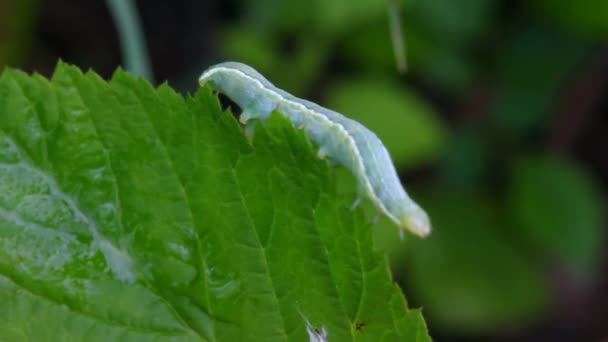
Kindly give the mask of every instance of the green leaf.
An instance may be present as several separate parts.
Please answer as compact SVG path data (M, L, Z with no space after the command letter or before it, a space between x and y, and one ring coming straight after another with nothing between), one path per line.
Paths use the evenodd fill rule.
M443 155L441 168L438 170L444 184L462 189L470 189L477 188L486 184L493 175L491 168L496 157L495 146L492 146L492 139L489 137L490 133L482 127L475 125L462 125L461 127L457 127L451 135L450 141Z
M532 6L537 7L541 12L554 20L563 27L575 33L583 33L598 38L606 38L608 34L608 22L606 19L606 13L608 13L608 2L601 0L581 0L577 1L561 0L542 0L532 3Z
M541 273L511 241L505 219L501 216L496 202L490 198L474 192L465 192L443 187L441 192L428 193L419 201L428 211L433 220L433 236L427 241L410 241L404 260L405 265L403 281L417 301L424 304L425 316L437 330L449 335L482 335L510 326L522 327L533 322L540 317L547 308L548 292Z
M384 143L398 166L407 167L436 159L444 146L446 132L442 123L436 114L424 101L411 91L386 81L365 80L355 81L337 83L329 91L327 101L330 107L364 124L377 134Z
M415 74L420 74L422 81L442 90L465 92L473 83L473 73L476 67L469 49L490 28L492 10L491 1L485 0L475 0L463 2L457 2L441 0L427 0L425 1L408 1L402 7L403 29L409 70ZM351 33L340 38L340 46L344 51L343 58L347 65L355 64L354 70L361 70L371 75L385 74L396 75L395 58L388 28L388 19L385 15L371 17L359 25L353 26Z
M559 90L564 87L564 83L568 77L582 62L590 50L590 45L585 42L571 39L561 36L550 28L536 24L525 27L512 36L511 42L505 47L500 67L501 73L498 83L498 92L493 115L499 127L508 134L516 137L528 135L540 126L545 125L550 116L551 110L560 95Z
M510 202L518 233L530 240L538 257L555 257L565 263L571 272L575 273L576 278L589 280L596 273L599 260L601 244L603 237L601 197L592 178L576 164L553 157L529 157L518 161L515 165L511 188Z
M429 341L420 311L408 309L400 289L393 284L383 255L373 249L370 227L361 211L348 210L354 198L337 193L336 177L325 161L318 160L308 139L281 116L274 115L266 125L258 125L255 139L250 145L232 114L223 112L207 87L185 100L165 84L158 89L119 70L108 83L92 72L83 75L78 69L60 64L51 80L6 69L0 78L0 303L0 339L4 341L39 340L51 341L78 340L266 341L307 340L307 329L326 329L329 340L375 341L380 340Z
M255 27L263 30L294 31L302 31L320 33L324 36L336 37L351 28L369 20L381 16L386 17L387 3L374 0L336 0L332 1L314 0L305 2L272 0L259 0L253 1L249 0L244 3L246 7L243 11L246 15L246 21L256 23Z

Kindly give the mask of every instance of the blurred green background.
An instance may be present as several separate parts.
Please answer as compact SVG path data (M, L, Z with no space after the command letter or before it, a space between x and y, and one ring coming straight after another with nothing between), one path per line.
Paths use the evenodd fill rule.
M410 193L430 214L435 231L425 242L408 236L402 241L394 227L384 219L374 227L378 246L389 253L394 273L412 306L422 307L432 336L439 341L598 341L608 338L608 262L606 224L606 193L608 177L608 4L606 0L404 0L400 2L409 68L404 76L396 71L385 0L290 0L170 1L148 0L136 2L155 80L166 81L184 93L196 90L198 75L209 65L226 60L237 60L252 65L281 88L341 112L366 124L384 140ZM7 65L49 76L59 58L109 77L122 60L119 36L105 1L49 0L0 0L0 68Z

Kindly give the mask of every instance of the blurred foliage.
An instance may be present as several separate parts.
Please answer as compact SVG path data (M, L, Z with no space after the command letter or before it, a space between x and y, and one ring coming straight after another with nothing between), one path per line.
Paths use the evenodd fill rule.
M582 34L588 34L593 36L605 38L608 33L608 22L607 18L608 8L608 2L601 0L581 0L577 1L563 0L541 0L536 3L542 13L553 19L560 25L570 31Z
M490 139L485 131L478 126L470 125L471 126L460 127L453 132L445 153L442 159L439 169L439 175L442 180L453 187L461 189L479 188L488 182L492 176L492 161L497 158L493 149L489 142Z
M536 129L545 122L562 86L567 78L584 59L590 49L590 43L565 37L546 27L532 24L511 33L504 50L499 59L498 66L498 82L494 113L498 126L504 130L504 134L524 135Z
M421 202L433 219L434 231L432 237L425 241L413 240L405 256L408 264L405 274L413 294L424 307L425 316L430 325L434 323L459 334L486 332L507 328L515 322L524 321L538 314L547 303L547 292L541 275L524 255L513 245L505 231L513 228L501 215L498 200L478 192L449 191L443 187L426 193Z
M305 2L297 1L255 0L248 0L243 2L247 9L244 20L249 23L253 23L263 31L297 31L317 33L321 33L330 38L347 33L354 26L378 16L384 15L386 11L386 3L375 0L336 0L332 1L314 0Z
M579 165L550 156L536 156L519 159L514 165L510 197L509 201L516 224L513 226L522 237L527 239L538 257L565 263L579 280L585 281L596 270L602 234L601 230L602 208L599 194L595 183Z
M24 58L31 43L32 39L33 30L38 13L38 0L4 0L0 2L0 67L7 65L18 65Z

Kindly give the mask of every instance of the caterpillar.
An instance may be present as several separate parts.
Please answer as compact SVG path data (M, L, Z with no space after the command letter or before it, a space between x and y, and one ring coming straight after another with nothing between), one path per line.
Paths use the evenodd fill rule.
M318 156L329 160L345 167L353 173L357 180L359 196L353 207L358 205L362 197L367 197L376 208L401 228L421 237L427 237L431 230L430 221L425 211L409 197L400 181L388 151L376 135L357 121L348 118L339 113L320 106L312 102L298 98L276 87L250 66L236 62L225 62L213 66L204 71L198 80L201 86L210 83L213 89L224 94L242 108L240 122L249 125L258 121L265 121L273 111L277 111L289 119L295 127L303 129L315 145L319 147Z

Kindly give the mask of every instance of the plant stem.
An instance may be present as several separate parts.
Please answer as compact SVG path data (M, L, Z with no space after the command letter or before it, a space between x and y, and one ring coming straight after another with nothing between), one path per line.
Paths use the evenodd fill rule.
M404 37L401 26L400 11L400 7L397 0L388 0L388 6L389 24L390 28L393 47L394 52L398 71L403 74L407 71L407 64L405 46L404 41Z
M149 57L140 22L134 0L108 0L106 1L118 31L122 53L122 58L126 69L133 74L137 76L142 76L151 82L154 82L152 70L151 70Z

